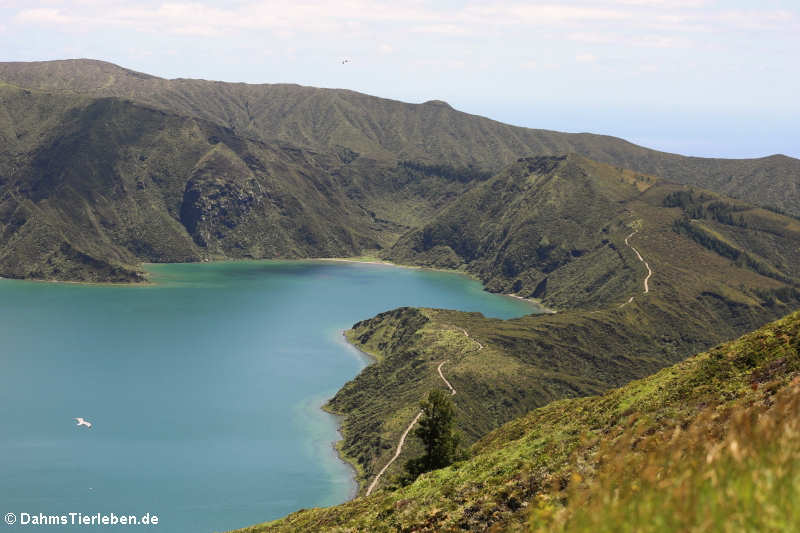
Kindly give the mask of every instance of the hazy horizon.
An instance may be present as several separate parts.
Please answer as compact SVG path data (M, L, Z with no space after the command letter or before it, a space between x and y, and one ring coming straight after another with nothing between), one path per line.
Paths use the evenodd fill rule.
M658 150L705 157L761 157L778 153L800 158L798 137L800 74L789 69L800 50L800 7L787 1L767 0L755 8L742 0L574 0L567 2L425 2L387 3L374 0L349 0L332 6L324 2L236 1L219 8L210 3L145 1L132 8L117 0L0 0L0 61L30 61L84 57L97 59L165 78L194 78L245 83L293 83L321 87L336 87L409 102L441 99L462 111L525 127L613 135Z

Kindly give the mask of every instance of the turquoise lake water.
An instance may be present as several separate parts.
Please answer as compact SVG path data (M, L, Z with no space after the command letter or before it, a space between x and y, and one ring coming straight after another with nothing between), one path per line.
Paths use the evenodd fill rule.
M150 530L174 533L222 531L276 518L300 508L338 504L353 495L352 471L334 455L332 442L338 439L336 420L318 408L368 363L342 339L341 331L380 312L404 305L479 311L490 317L510 318L538 311L526 302L485 292L478 282L455 274L376 265L328 262L243 262L183 265L149 266L157 285L142 288L0 281L0 513L59 514L72 512L158 515L160 525L113 530ZM73 417L83 417L95 424L92 429L76 428ZM0 524L0 531L24 531L39 528L15 525ZM54 531L87 531L86 527L41 527Z

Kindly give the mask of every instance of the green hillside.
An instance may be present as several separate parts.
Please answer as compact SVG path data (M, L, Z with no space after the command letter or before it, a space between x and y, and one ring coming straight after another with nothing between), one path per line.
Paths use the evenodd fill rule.
M387 254L393 259L439 267L464 268L481 277L491 289L538 297L560 312L505 321L455 311L403 309L384 313L355 325L347 338L378 360L337 393L327 407L344 417L341 453L356 466L363 489L394 453L396 443L428 389L443 386L435 368L444 360L448 378L460 393L455 399L459 429L469 443L499 425L556 399L594 394L642 377L715 344L736 337L797 308L800 298L796 255L800 249L800 224L795 220L709 193L586 160L579 156L526 158L462 195L424 227L406 234ZM391 485L403 462L393 463L379 483ZM400 456L404 460L419 452L411 442Z
M277 139L319 151L334 152L344 148L373 159L397 161L408 160L431 164L447 164L457 167L475 166L495 173L520 157L577 153L595 160L684 183L697 185L763 206L774 207L800 216L800 160L778 155L759 159L739 160L693 158L650 150L613 137L585 133L573 134L509 126L489 119L456 111L444 102L433 101L422 104L409 104L339 89L321 89L288 84L267 84L255 85L183 79L169 80L131 71L105 62L81 59L75 60L21 63L0 63L0 80L31 89L129 99L183 115L201 118L232 129L240 135L265 141Z
M481 182L451 204L427 224L404 235L384 256L394 261L436 267L463 268L481 278L490 290L541 299L554 307L601 306L614 302L622 303L639 288L648 270L635 254L634 247L641 252L656 273L650 283L657 294L667 285L679 292L692 285L705 285L720 272L730 272L730 278L716 278L735 292L733 279L749 284L741 275L745 269L796 287L800 281L800 221L707 192L683 187L653 177L619 169L574 156L524 158L487 181ZM698 265L711 266L711 260L715 267L698 272ZM633 248L625 244L628 235Z
M800 490L800 441L797 437L800 408L800 313L795 313L754 332L603 395L553 402L493 431L472 446L470 459L424 475L409 486L385 490L331 508L302 510L280 520L239 531L489 531L790 531L800 526L796 505Z
M0 250L0 275L20 278L89 281L142 281L141 262L192 261L232 258L292 258L350 256L393 248L382 254L399 262L465 268L483 278L490 290L534 295L558 306L614 300L630 285L635 269L627 268L617 241L606 239L596 231L615 232L630 222L618 207L649 187L652 173L746 196L747 200L799 213L797 160L779 157L746 161L693 159L651 151L611 137L516 128L456 111L441 102L414 105L343 91L284 85L251 85L189 80L165 80L98 61L71 60L34 63L0 63ZM796 248L782 250L762 232L743 227L722 228L716 219L706 223L686 218L682 232L707 246L712 240L761 273L779 277L795 263ZM612 168L572 158L565 166L576 170L575 179L513 185L519 156L575 152L617 165ZM622 174L619 184L607 179L602 187L577 175L593 164L590 174ZM553 219L573 221L553 235L541 229ZM456 242L445 242L456 224L470 229ZM502 203L490 197L488 179L499 172L490 185L504 190ZM603 279L614 266L619 267L610 279ZM477 211L468 203L483 202Z
M0 96L0 274L7 277L91 281L141 281L139 262L174 262L229 258L292 258L350 256L392 244L401 234L463 191L475 177L455 169L422 169L358 158L345 151L337 154L322 154L277 141L265 142L239 137L229 129L204 120L173 114L114 98L95 99L77 95L55 95L2 84Z

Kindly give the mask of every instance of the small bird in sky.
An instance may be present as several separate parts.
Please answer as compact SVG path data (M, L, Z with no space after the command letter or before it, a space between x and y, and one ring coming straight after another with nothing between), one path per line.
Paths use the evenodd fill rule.
M90 428L92 427L92 423L88 422L88 421L81 417L78 417L73 419L77 421L77 426L87 426L85 427Z

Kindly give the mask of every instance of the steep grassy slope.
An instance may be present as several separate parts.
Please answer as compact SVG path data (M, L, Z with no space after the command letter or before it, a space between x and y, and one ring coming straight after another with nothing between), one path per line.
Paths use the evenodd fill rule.
M652 178L594 163L577 156L526 158L462 196L427 225L404 236L385 256L394 261L437 267L465 268L479 276L491 290L547 299L548 304L577 306L590 301L597 305L619 298L639 283L640 269L626 260L626 248L618 237L631 232L632 216L626 205L656 181Z
M432 388L446 388L435 370L440 362L448 361L442 368L447 379L459 393L453 398L458 415L457 427L469 444L499 425L556 399L595 394L651 373L715 343L730 338L798 306L800 294L794 293L787 302L775 301L748 305L701 296L685 307L656 298L619 309L562 312L555 315L536 315L508 321L487 319L477 314L427 309L405 309L388 312L356 325L349 335L356 345L367 350L380 346L381 359L343 387L327 405L330 410L344 416L340 451L357 469L363 489L394 453L399 436L414 416L419 400ZM380 486L393 486L405 460L420 452L412 441L383 477Z
M599 396L553 402L495 430L472 446L470 459L425 475L407 487L387 490L331 508L303 510L275 522L240 530L244 532L281 531L446 531L450 530L619 531L720 531L735 530L790 531L800 524L795 504L800 493L797 422L800 411L800 313L795 313L745 336L663 370L654 375Z
M27 63L0 63L0 79L24 87L108 97L127 98L189 116L196 116L233 129L240 134L265 140L277 139L322 151L351 150L372 159L408 160L459 167L475 166L495 172L519 158L534 155L559 155L574 152L602 162L664 177L673 181L698 185L760 205L776 207L800 216L800 161L783 156L746 160L692 158L650 150L613 137L587 134L571 134L509 126L484 118L456 111L445 103L435 101L417 105L378 98L346 90L313 88L287 84L253 85L179 79L166 80L90 59Z
M503 422L557 398L592 394L646 375L698 351L741 334L797 308L800 298L796 257L800 247L798 221L709 193L592 162L579 156L527 158L459 197L429 224L404 236L389 252L391 258L435 266L464 267L485 279L490 288L538 296L561 309L560 313L505 321L488 319L476 314L437 310L397 310L357 324L349 334L350 341L379 358L377 363L367 368L332 399L328 408L344 416L342 451L357 466L361 481L368 481L392 456L397 439L412 418L419 399L432 387L443 386L434 368L445 359L448 378L461 393L455 397L460 429L469 443ZM398 460L383 478L389 483L403 462ZM713 233L697 233L699 227L713 228ZM414 454L413 444L400 458Z
M490 290L537 298L557 307L598 306L624 301L642 288L647 267L639 260L625 238L647 258L648 264L656 273L648 287L693 285L699 282L696 266L713 260L719 270L731 272L730 288L741 271L750 270L796 287L800 281L800 221L709 193L683 187L655 178L573 156L526 158L473 188L441 212L432 222L403 236L385 255L393 261L439 267L464 268L480 277Z
M0 275L25 278L94 281L140 281L138 262L195 261L207 258L281 258L347 256L392 244L403 231L467 188L474 175L463 176L457 169L427 171L339 154L322 154L276 142L266 143L237 136L228 129L203 120L168 113L113 98L95 99L77 95L56 95L4 85L0 91Z

